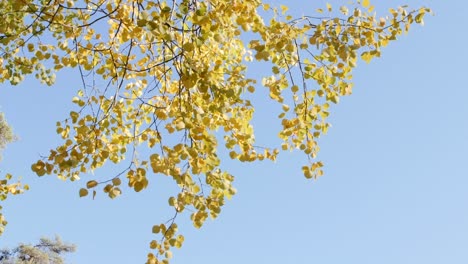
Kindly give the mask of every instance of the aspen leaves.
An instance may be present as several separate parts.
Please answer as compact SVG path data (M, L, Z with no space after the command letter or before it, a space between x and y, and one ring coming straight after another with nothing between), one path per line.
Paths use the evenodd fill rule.
M173 208L177 218L187 216L195 228L201 228L208 218L217 218L225 202L237 192L233 185L234 176L224 169L220 154L225 151L230 158L243 162L275 160L281 150L300 150L306 157L302 170L305 177L314 179L323 175L323 163L315 160L319 151L318 138L328 131L330 107L352 91L352 72L361 58L366 63L381 55L382 48L408 30L411 23L422 23L424 15L431 11L425 7L411 12L402 7L390 11L390 16L377 19L368 0L363 0L351 9L345 6L335 9L328 3L320 11L327 15L294 18L289 15L287 6L274 7L259 1L195 1L178 0L171 4L159 1L107 0L94 5L69 0L66 5L31 3L27 6L8 1L1 1L0 9L10 14L4 21L0 21L0 28L8 30L10 36L1 40L0 82L19 83L25 75L32 74L49 85L53 84L55 72L63 68L79 68L83 82L72 102L74 106L64 120L57 123L56 131L63 143L49 151L48 155L31 166L36 175L57 175L60 179L73 181L83 178L87 181L78 193L81 198L92 192L93 198L102 192L112 199L118 197L125 191L141 192L152 187L151 178L166 177L173 180L179 191L168 199L169 206ZM279 146L258 146L255 139L253 119L255 107L248 96L262 96L261 89L266 89L268 98L279 106L280 113L272 113L271 121L280 123L280 131L273 131L282 141ZM181 246L184 238L177 234L176 218L172 218L165 224L155 225L151 230L157 238L149 243L148 263L165 263L172 256L171 248ZM262 77L248 71L248 66L255 63L267 64L272 72ZM113 175L90 176L102 166L118 164ZM267 20L259 14L265 12L272 18ZM40 43L34 42L39 36L45 36Z
M27 190L29 190L29 186L27 185L23 185L19 182L13 183L11 183L12 175L7 173L4 177L4 178L0 180L0 202L5 200L6 198L7 200L8 195L17 195L22 193ZM2 207L1 205L0 207L0 235L3 233L8 222L6 220L1 211Z

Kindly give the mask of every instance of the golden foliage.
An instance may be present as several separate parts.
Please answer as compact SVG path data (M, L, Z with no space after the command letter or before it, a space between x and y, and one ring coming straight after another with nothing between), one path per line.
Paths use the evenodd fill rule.
M352 93L352 71L360 57L367 62L381 54L381 49L415 23L420 23L429 9L423 8L409 12L404 8L392 9L388 17L377 19L368 0L354 6L352 10L344 6L339 8L340 14L336 16L331 5L317 11L331 15L291 17L286 6L281 6L279 10L257 0L248 1L214 0L201 1L97 0L93 1L55 0L0 1L0 9L6 19L0 20L0 80L18 84L26 75L34 73L41 82L53 85L55 72L63 68L78 68L82 74L82 88L72 100L76 107L65 121L57 123L57 131L64 143L51 151L48 157L33 164L31 169L39 175L53 174L62 179L74 181L109 162L118 163L128 159L128 167L109 179L89 179L78 195L85 197L92 188L94 197L99 186L112 199L122 194L122 180L137 193L148 187L152 174L170 176L179 187L179 193L168 201L178 215L189 209L194 226L200 228L208 217L217 217L225 200L235 194L234 177L220 166L220 135L231 158L245 163L266 159L275 160L281 150L299 149L309 157L310 163L302 167L305 177L316 178L323 174L321 162L315 160L319 148L316 140L330 128L327 120L330 105L338 103L340 97ZM255 61L271 63L272 73L262 78L261 83L269 92L270 99L280 104L283 110L278 120L282 127L278 134L284 143L280 146L256 147L252 121L255 107L246 95L260 89L256 79L246 77L249 65ZM184 238L178 234L174 216L168 226L162 224L153 226L153 233L161 235L160 239L151 241L148 263L165 263L171 255L170 248L181 246Z

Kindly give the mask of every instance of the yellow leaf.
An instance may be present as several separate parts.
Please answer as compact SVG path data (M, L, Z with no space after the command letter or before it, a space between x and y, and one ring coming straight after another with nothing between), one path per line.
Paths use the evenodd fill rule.
M161 230L159 225L154 225L152 228L152 233L155 233L156 234L160 232L160 230Z
M417 15L416 15L414 19L416 23L423 24L424 24L423 19L424 15L423 11L422 13L420 13Z
M112 199L113 199L121 195L121 191L120 189L116 187L117 188L113 188L109 193L109 197Z
M283 15L284 13L285 15L285 13L288 9L288 7L284 5L280 5L280 7Z
M230 158L233 159L237 158L238 156L236 152L235 151L231 151L229 154Z
M194 50L194 46L193 43L189 42L190 43L185 43L182 47L183 50L187 52L190 52Z
M369 53L371 52L366 52L368 51L364 52L361 54L361 58L367 63L371 63L369 62L371 61L373 56Z
M157 241L153 240L150 242L150 248L152 249L156 249L158 245Z
M116 178L112 179L112 181L113 185L118 186L122 183L121 182L120 178Z
M364 7L368 7L370 4L370 0L363 0L362 3L362 4Z
M79 197L83 197L88 195L88 190L84 188L81 188L79 191Z
M342 13L347 16L349 12L348 8L345 6L341 6L340 9L341 13Z
M86 185L87 188L89 189L93 188L98 185L98 182L94 180L90 180L92 181L88 181Z

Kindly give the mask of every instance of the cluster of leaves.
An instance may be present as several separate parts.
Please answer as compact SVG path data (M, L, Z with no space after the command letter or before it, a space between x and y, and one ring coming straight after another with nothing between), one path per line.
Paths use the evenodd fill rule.
M17 182L13 183L9 182L12 178L12 174L6 174L3 179L0 180L0 201L4 201L8 196L9 194L13 195L17 195L23 193L24 191L29 189L29 185L23 185L19 182ZM0 236L4 231L5 227L7 224L7 222L4 216L1 212L2 208L2 206L0 206Z
M79 192L79 196L96 195L98 187L112 199L122 194L122 183L125 178L128 186L138 193L148 187L151 175L171 176L180 191L168 199L175 212L175 217L166 224L154 225L153 232L162 236L150 242L149 263L166 263L171 256L170 248L181 246L184 238L177 234L176 216L188 210L194 226L200 228L208 217L217 217L225 200L237 192L232 184L235 177L221 167L219 138L224 137L224 146L232 159L249 162L267 159L274 161L281 150L301 149L309 158L309 163L303 166L304 177L316 178L322 175L323 163L314 161L319 150L317 139L329 129L327 121L330 105L338 103L340 97L352 93L352 71L360 57L367 62L381 54L381 49L409 29L411 24L421 22L428 9L423 8L409 12L403 7L391 9L389 16L377 18L369 1L341 7L336 17L331 5L317 11L330 14L292 18L284 5L279 10L257 0L248 1L216 0L197 1L192 0L152 1L148 0L23 0L0 2L0 11L5 18L0 24L0 82L19 83L25 75L34 73L39 80L50 85L54 83L54 72L64 68L78 68L82 78L81 88L73 100L77 110L69 112L69 118L57 124L57 132L63 139L63 144L51 150L48 156L32 165L32 170L38 175L53 174L64 180L76 181L82 175L100 168L107 162L120 163L127 159L128 167L108 179L90 179ZM271 63L271 75L263 77L261 84L269 91L269 97L283 109L277 118L282 127L278 134L284 143L280 146L256 146L252 119L255 108L248 95L255 92L257 79L247 78L247 66L254 61Z
M15 183L8 183L12 178L12 174L6 174L3 179L0 180L0 201L5 200L9 194L15 195L19 194L28 189L28 185L22 186L19 182ZM5 148L7 144L15 140L15 136L11 128L6 121L3 113L0 113L0 152ZM7 223L4 216L1 212L2 206L0 206L0 235L2 234ZM1 152L0 154L0 160L1 158Z
M29 263L40 264L61 264L65 263L63 256L63 254L68 253L72 253L76 251L76 246L72 244L64 243L58 236L54 240L46 238L41 238L38 244L33 245L27 244L22 244L12 249L5 248L0 250L0 263L7 264L25 264Z

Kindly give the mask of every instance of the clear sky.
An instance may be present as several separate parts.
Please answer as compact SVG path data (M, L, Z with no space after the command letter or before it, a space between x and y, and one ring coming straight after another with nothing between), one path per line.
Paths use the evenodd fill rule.
M404 36L384 50L382 58L367 65L362 61L355 72L355 92L333 107L330 120L333 126L321 141L319 159L325 162L325 176L315 181L305 180L300 169L306 158L299 153L283 153L276 163L243 164L229 161L224 164L236 175L237 195L225 206L219 218L214 221L208 220L201 230L194 229L186 216L179 219L180 227L186 238L182 249L174 251L173 264L192 263L216 264L261 263L316 263L325 264L358 263L362 264L449 263L468 263L468 101L466 64L468 60L466 16L468 1L398 1L382 4L375 2L379 10L391 5L430 6L436 15L428 16L424 27L415 26L408 36ZM64 118L70 109L70 100L80 85L71 71L59 75L54 87L40 86L31 78L16 88L2 83L0 90L0 107L21 139L4 150L0 170L23 176L23 181L30 184L31 190L23 195L9 198L3 205L9 224L0 241L0 247L13 246L20 242L36 242L39 237L59 235L65 240L77 244L79 250L67 258L75 264L112 263L117 264L144 263L153 225L168 218L173 214L167 205L168 182L164 179L154 179L147 191L136 194L127 189L119 199L111 200L100 194L96 200L78 198L78 189L85 184L85 180L77 183L63 182L51 176L39 178L30 173L30 164L60 141L55 132L55 122ZM255 120L258 141L277 142L276 134L269 133L275 128L268 103L257 106ZM288 1L291 11L300 14L318 8L317 1ZM99 173L113 173L110 168Z

